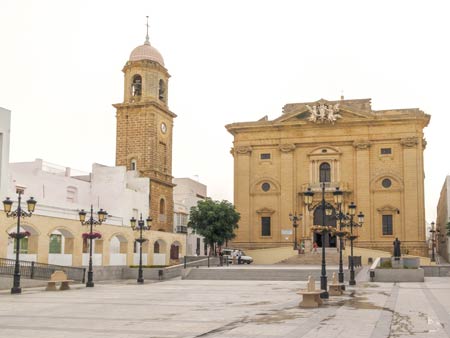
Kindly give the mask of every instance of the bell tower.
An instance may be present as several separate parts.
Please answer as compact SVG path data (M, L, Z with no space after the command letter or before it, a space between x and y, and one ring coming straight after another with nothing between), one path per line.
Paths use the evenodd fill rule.
M137 47L131 52L130 57L122 70L124 74L124 102L112 105L117 109L116 118L117 123L116 132L116 166L126 166L128 170L137 170L141 176L150 178L149 214L152 218L152 229L173 232L173 198L172 167L172 147L173 119L177 116L168 109L168 81L170 76L164 65L164 61L159 51L150 44L147 24L147 33L145 43Z

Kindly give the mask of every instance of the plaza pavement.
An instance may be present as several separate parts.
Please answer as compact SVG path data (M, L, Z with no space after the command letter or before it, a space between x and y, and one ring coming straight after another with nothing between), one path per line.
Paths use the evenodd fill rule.
M343 337L399 338L404 337L450 337L450 278L426 278L426 283L371 283L363 282L353 288L347 287L344 296L330 298L323 307L315 309L303 309L298 307L300 298L295 291L305 287L306 282L280 281L240 281L174 280L136 285L135 280L110 283L97 283L93 289L78 285L68 291L46 292L41 289L25 289L22 295L11 295L6 291L0 292L0 337L52 338L61 337L69 338L80 337L137 338L176 337L214 337L239 338L256 337L263 338L284 337L288 338Z

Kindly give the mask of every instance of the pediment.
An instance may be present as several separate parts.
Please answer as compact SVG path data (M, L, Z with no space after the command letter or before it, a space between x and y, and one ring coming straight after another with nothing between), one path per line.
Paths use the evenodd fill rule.
M315 102L308 103L290 104L285 106L283 110L285 112L280 117L274 120L274 122L283 123L301 122L321 125L322 124L326 125L350 121L358 121L371 119L375 118L371 111L367 105L353 104L353 101L329 101L322 99Z

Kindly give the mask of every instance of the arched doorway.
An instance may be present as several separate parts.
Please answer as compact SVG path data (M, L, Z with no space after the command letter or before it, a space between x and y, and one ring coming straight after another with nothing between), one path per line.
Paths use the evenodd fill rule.
M327 206L332 209L332 213L330 216L326 215L322 209L322 205L318 205L314 211L314 218L313 225L323 226L321 225L336 227L336 210L330 205ZM337 243L336 236L331 234L332 233L327 233L325 239L325 247L336 247ZM314 233L313 241L316 242L319 247L322 247L322 233Z
M74 236L72 232L64 228L57 228L49 233L49 248L48 263L53 264L67 266L72 266L73 253L74 247Z
M161 239L159 239L154 242L153 247L153 265L166 265L166 259L167 255L166 254L167 246L165 241Z
M19 257L20 260L37 262L38 246L38 242L39 234L36 229L32 226L27 224L21 224L19 232L28 232L31 234L29 236L19 239L20 246ZM7 259L16 259L16 239L8 236L7 251ZM14 225L7 230L8 234L17 232L17 227L18 226Z
M173 260L179 260L180 248L181 246L179 242L175 242L171 244L170 253L170 259Z
M128 240L124 235L120 234L116 234L111 237L110 242L109 250L110 254L110 260L109 265L114 266L120 266L127 265L127 260Z

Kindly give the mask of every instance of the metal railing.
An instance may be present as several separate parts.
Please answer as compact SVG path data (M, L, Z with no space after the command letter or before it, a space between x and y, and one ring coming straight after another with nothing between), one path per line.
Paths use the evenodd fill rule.
M53 272L58 271L64 271L69 279L82 283L86 282L85 281L85 268L81 268L64 266L40 263L29 261L19 261L20 267L20 273L22 278L36 279L45 280L49 280ZM13 276L15 267L15 260L11 259L0 258L0 275L8 275Z

